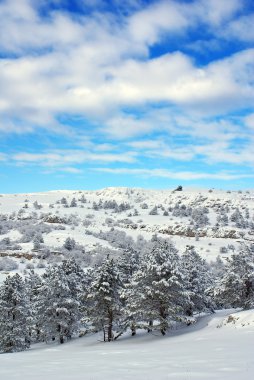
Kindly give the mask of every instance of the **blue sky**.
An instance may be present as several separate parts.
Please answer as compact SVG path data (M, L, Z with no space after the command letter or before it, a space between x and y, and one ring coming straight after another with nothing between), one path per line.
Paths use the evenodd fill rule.
M177 185L237 189L254 188L254 4L252 0L177 0L173 1L115 0L0 0L0 192L26 192L56 189L94 189L110 186L127 186L151 188L170 188Z

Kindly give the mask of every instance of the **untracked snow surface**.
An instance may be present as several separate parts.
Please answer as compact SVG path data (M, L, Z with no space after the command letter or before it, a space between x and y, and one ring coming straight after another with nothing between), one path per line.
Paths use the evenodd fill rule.
M29 380L63 380L67 379L71 380L144 379L166 379L187 380L191 379L244 380L250 380L254 378L254 357L253 353L254 329L254 310L244 312L234 313L233 317L238 318L237 329L234 323L228 322L231 310L220 311L213 315L201 318L197 324L177 331L171 331L164 337L142 333L134 337L125 336L114 342L104 343L100 341L100 336L94 335L77 339L63 345L34 345L30 350L19 353L0 355L0 380L24 379ZM241 324L241 321L248 321L248 323Z

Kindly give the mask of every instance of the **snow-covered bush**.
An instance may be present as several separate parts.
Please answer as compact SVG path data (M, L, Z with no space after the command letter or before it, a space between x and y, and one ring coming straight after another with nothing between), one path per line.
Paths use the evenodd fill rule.
M12 259L8 257L4 257L0 258L0 271L10 271L18 269L18 263Z

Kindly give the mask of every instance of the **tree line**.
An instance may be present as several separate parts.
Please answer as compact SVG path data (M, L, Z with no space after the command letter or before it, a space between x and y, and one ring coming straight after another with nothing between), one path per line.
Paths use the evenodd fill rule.
M99 264L92 268L83 268L73 259L65 260L60 264L47 267L41 276L32 270L23 278L18 274L8 276L0 288L0 352L12 352L26 350L32 343L57 341L61 344L74 337L88 333L102 332L104 341L113 341L127 331L134 336L138 329L144 329L148 332L159 331L163 336L176 323L192 323L196 314L203 312L213 312L215 308L233 307L254 308L254 246L246 246L237 254L233 254L225 264L219 261L211 267L191 246L181 256L171 241L154 236L146 245L142 253L130 246L125 248L121 255L115 258L109 255Z

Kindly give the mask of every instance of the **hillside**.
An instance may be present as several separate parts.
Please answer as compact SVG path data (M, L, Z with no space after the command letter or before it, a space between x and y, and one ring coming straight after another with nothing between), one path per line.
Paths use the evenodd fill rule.
M191 379L220 380L252 380L254 371L253 348L254 320L254 310L237 313L233 316L243 323L247 318L250 322L239 327L232 323L227 323L231 310L219 311L213 316L202 317L196 325L187 327L178 331L173 331L166 337L151 335L142 332L134 338L126 337L120 340L106 344L100 341L100 335L81 338L61 346L53 344L47 346L39 344L35 345L28 351L12 354L0 355L0 368L1 378L6 380L25 379L52 380L56 379L67 380L79 380L83 379L104 380L132 379L147 380L160 379L187 380Z
M136 242L142 237L148 241L155 234L172 239L180 253L184 252L188 246L195 246L196 251L208 261L215 260L218 255L223 259L238 251L243 244L251 244L254 240L254 191L243 192L195 189L189 189L181 191L165 190L150 190L130 188L106 188L98 191L67 191L63 190L40 193L16 194L1 194L0 199L0 271L2 278L10 269L22 271L27 268L42 268L49 262L57 262L66 256L73 256L85 265L100 259L105 253L118 254L121 247L120 242L128 243L128 239L132 238ZM67 249L63 247L67 238L74 239L75 248ZM12 258L16 264L5 263L7 256Z
M167 190L149 190L130 188L108 188L96 191L53 191L42 193L16 194L1 194L0 199L0 277L1 287L0 340L2 351L14 353L0 355L0 374L5 380L24 379L104 379L219 379L252 379L254 370L252 355L252 338L254 331L253 290L254 220L254 192L237 192L195 189ZM215 307L220 309L213 313Z

